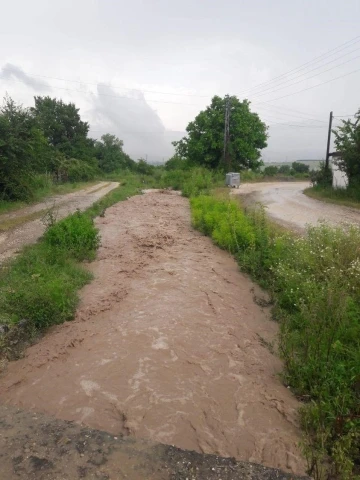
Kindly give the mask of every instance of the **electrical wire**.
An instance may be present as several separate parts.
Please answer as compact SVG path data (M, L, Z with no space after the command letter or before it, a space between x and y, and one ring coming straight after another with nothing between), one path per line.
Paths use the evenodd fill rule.
M267 85L275 82L275 81L298 71L300 71L310 64L315 63L322 58L326 58L329 56L333 55L336 50L342 51L359 42L360 40L360 36L357 36L352 39L317 57L305 63L294 69L284 73L265 82L263 82L249 89L247 89L240 93L240 95L246 94L246 93L258 88L259 87ZM340 52L335 52L338 53Z
M282 96L274 99L270 99L269 101L274 101L291 96L308 90L319 87L320 86L337 80L356 73L360 71L360 69L358 69L353 71L326 81L310 87ZM259 102L258 105L259 105L263 102Z
M346 62L340 63L339 64L327 69L322 72L316 73L316 74L298 81L285 86L283 87L273 89L275 90L270 90L270 92L263 92L258 94L256 93L254 98L261 97L264 95L268 95L271 93L276 92L280 90L284 90L284 88L289 88L293 86L311 79L314 78L323 73L329 72L335 68L341 67L341 66L353 61L360 57L360 55L355 56L357 57L351 58L349 59L351 60L346 60Z

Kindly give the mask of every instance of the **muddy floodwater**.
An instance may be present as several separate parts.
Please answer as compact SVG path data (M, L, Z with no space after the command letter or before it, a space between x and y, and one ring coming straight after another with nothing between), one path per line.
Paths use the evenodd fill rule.
M103 241L96 260L88 266L96 279L81 291L81 301L74 321L52 328L41 341L27 350L25 358L9 364L6 372L0 380L1 402L53 415L61 419L71 420L121 436L133 436L205 453L212 453L254 462L300 474L305 471L305 463L299 451L300 434L297 415L299 403L277 377L282 368L280 360L267 348L277 334L277 324L270 319L270 313L254 302L253 284L241 273L232 257L212 244L210 240L191 228L188 201L175 193L152 192L115 205L107 210L105 217L97 220Z

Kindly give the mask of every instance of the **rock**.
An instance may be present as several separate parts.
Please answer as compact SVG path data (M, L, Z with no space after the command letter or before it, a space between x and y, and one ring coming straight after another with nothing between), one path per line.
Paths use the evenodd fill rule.
M5 324L1 325L0 326L0 335L7 334L5 333L9 332L9 326Z

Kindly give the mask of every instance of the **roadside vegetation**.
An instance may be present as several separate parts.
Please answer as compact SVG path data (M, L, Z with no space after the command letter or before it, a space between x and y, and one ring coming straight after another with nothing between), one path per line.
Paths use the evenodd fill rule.
M211 195L194 197L191 201L193 225L205 234L210 236L216 244L234 254L242 270L249 273L259 284L271 293L274 304L274 316L280 323L279 350L285 366L283 380L303 402L301 412L301 423L306 434L303 447L309 464L309 473L317 479L333 478L354 479L360 460L360 260L359 256L360 230L354 227L345 232L340 228L332 228L328 226L310 227L304 237L298 238L283 232L269 222L261 206L246 213L237 202Z
M72 103L67 104L55 98L45 97L34 97L35 106L31 108L25 108L6 96L0 109L0 213L12 210L30 202L38 201L46 195L57 193L67 193L97 179L102 179L105 175L118 170L148 175L152 169L143 159L134 162L123 150L123 141L110 134L103 135L99 141L89 137L89 124L81 120L78 108Z
M355 187L341 188L333 188L330 186L316 185L303 191L309 197L329 203L332 203L353 208L357 208L360 209L360 188Z

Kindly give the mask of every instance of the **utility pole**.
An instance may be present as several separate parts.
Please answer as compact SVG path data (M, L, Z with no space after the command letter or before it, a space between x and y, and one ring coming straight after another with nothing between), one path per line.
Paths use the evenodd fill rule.
M228 95L226 97L225 108L225 112L224 133L224 163L226 167L227 165L228 172L230 172L231 166L231 159L229 153L230 128L230 99Z
M329 159L330 147L331 133L333 116L333 112L331 111L330 113L329 122L328 137L326 154L325 165L326 169L330 168L329 167Z

